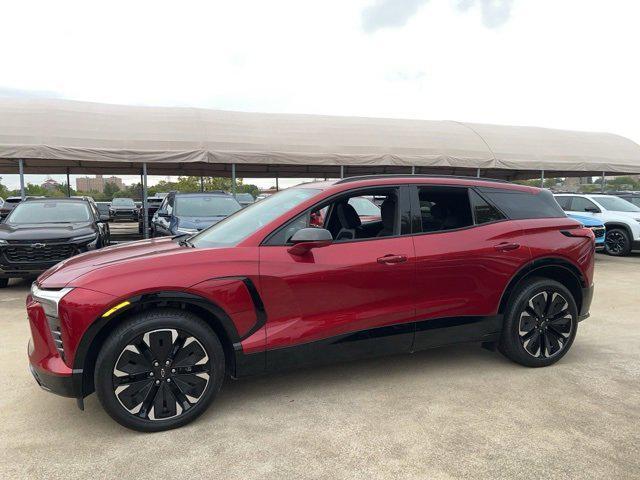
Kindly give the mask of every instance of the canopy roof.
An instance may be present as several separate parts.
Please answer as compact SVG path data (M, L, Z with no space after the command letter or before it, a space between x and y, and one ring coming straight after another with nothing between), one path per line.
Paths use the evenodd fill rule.
M580 176L640 173L640 146L628 139L612 134L569 131L540 128L475 124L460 122L286 114L249 113L188 108L166 108L112 105L60 100L0 99L0 173L18 172L17 159L24 159L25 173L102 173L139 174L145 161L150 175L230 175L230 164L236 164L238 177L280 176L285 177L337 177L342 165L346 174L382 173L406 173L414 166L417 173L472 174L480 167L484 176L503 178L537 178L544 169L547 176Z

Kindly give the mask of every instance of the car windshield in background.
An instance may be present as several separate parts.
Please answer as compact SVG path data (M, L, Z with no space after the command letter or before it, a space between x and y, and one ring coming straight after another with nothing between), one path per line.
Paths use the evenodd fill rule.
M175 215L186 217L208 217L229 216L242 208L239 204L233 197L215 196L187 196L176 198L176 204Z
M135 207L135 204L133 200L129 198L114 198L112 202L112 206L120 206L131 207Z
M318 193L318 189L296 188L289 188L251 205L211 227L190 238L190 243L197 247L234 246L270 222Z
M630 212L640 212L640 208L637 206L629 202L618 197L596 197L597 202L601 204L605 209L613 211Z
M47 201L45 202L27 202L21 203L14 208L8 218L6 223L21 224L67 223L87 222L91 219L89 208L87 202L63 202Z

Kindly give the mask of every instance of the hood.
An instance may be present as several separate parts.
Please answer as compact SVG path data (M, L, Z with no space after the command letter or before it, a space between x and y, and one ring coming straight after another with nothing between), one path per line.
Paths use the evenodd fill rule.
M177 227L183 228L190 229L202 230L223 220L227 216L212 216L187 217L179 216L178 219Z
M119 205L111 205L109 208L112 210L134 210L138 208L136 205L131 206Z
M640 212L629 212L613 211L609 210L605 213L607 213L607 217L608 219L609 215L614 215L620 218L620 217L640 221Z
M57 277L55 281L56 285L68 282L88 272L102 267L121 264L133 260L150 260L162 254L184 248L169 237L137 241L120 245L116 245L78 255L63 261L46 271L38 279L39 284L53 276Z
M579 215L571 214L566 215L570 218L577 220L587 227L604 226L604 223L600 219L588 216Z
M96 233L92 223L85 222L79 223L70 223L22 224L0 223L0 239L9 240L45 240L68 239L93 233Z

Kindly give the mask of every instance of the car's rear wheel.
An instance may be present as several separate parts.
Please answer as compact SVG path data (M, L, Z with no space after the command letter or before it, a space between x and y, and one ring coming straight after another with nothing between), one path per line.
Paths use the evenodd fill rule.
M545 278L532 278L524 282L513 294L507 306L503 329L499 345L500 351L511 360L529 367L541 367L553 364L565 355L573 343L577 330L577 306L572 294L565 286L556 281Z
M225 362L223 349L217 336L206 323L196 316L186 311L169 309L143 311L116 328L104 343L97 360L94 380L98 398L109 415L125 427L142 431L159 431L179 427L193 420L205 410L221 388L225 373Z
M616 256L625 256L629 254L631 250L631 238L626 230L619 228L613 228L606 232L605 243L605 250L609 255Z

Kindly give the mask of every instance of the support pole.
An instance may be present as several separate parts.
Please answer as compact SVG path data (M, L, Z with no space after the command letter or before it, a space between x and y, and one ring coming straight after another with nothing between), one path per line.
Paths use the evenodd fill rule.
M544 170L545 169L541 170L541 175L540 188L543 188L544 186L545 174Z
M480 178L481 176L481 169L479 168L477 168L477 178Z
M276 187L276 191L279 191L279 180L278 176L275 177Z
M412 166L411 169L411 174L414 175L415 175L415 166Z
M344 167L342 164L340 167L340 178L344 178Z
M605 191L606 182L605 175L606 172L603 171L602 173L601 186L601 193L604 193Z
M20 184L21 198L23 202L25 199L25 192L24 171L24 163L22 159L18 159L19 165L19 170Z
M66 169L67 187L67 196L70 197L71 197L71 193L70 178L70 174L68 166Z
M235 198L237 191L236 166L236 163L232 164L231 165L231 169L232 183L231 188L232 186L232 193Z
M142 163L142 194L143 216L143 233L145 239L149 238L148 223L148 213L147 190L147 167L146 163Z
M200 186L201 192L204 192L204 180L203 176L200 176Z

